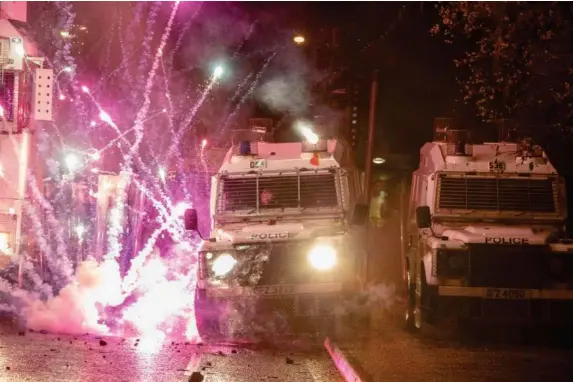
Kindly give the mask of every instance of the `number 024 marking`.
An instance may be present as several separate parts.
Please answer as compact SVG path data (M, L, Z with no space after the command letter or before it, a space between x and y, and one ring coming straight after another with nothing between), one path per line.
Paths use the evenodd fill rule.
M526 299L527 297L526 291L522 289L498 289L491 288L486 290L486 298L491 299Z
M250 162L250 168L262 168L266 167L266 163L265 160L255 160Z

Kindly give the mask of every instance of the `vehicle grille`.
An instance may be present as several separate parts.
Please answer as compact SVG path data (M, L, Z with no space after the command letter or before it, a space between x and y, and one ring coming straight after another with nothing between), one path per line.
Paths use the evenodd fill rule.
M218 211L252 210L257 211L276 208L307 208L336 207L340 205L336 184L336 177L334 171L325 173L314 173L295 175L267 176L259 176L247 175L240 177L222 177L222 189L219 196Z
M557 179L511 178L489 178L450 176L441 175L439 181L438 209L482 210L501 211L529 212L552 213L557 212Z
M561 256L551 253L549 247L541 245L503 245L469 244L470 262L469 280L470 286L479 287L522 288L538 289L555 282L568 283L573 282L573 256ZM559 269L554 268L555 260L559 261Z

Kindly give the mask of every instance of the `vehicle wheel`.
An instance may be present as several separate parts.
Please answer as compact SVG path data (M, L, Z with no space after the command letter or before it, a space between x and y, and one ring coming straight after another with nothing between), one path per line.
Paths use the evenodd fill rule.
M405 316L404 326L407 331L414 332L416 329L415 311L416 307L416 285L412 281L410 271L407 275L408 279L406 285L406 300L404 316Z
M199 336L203 342L215 342L224 339L223 329L220 324L220 318L224 307L222 303L218 303L203 296L197 291L195 299L195 307L194 311L196 324Z
M436 336L442 337L446 334L443 329L451 327L452 323L444 321L440 310L438 292L437 287L429 285L426 282L424 266L422 263L420 275L417 275L414 291L414 330L425 335Z
M430 296L428 292L428 287L425 276L425 269L423 264L421 264L420 271L416 276L415 280L415 284L412 288L414 292L413 317L415 331L421 331L428 320L430 316L431 305Z

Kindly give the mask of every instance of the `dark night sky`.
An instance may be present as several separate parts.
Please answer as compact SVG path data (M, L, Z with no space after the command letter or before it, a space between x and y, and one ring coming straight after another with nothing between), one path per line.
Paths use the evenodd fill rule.
M379 150L389 150L393 152L407 152L415 155L423 143L432 137L433 117L456 115L455 107L459 92L454 76L454 68L451 48L443 43L439 38L430 36L429 30L437 21L437 14L433 3L367 2L307 2L303 3L267 3L263 8L257 3L242 3L255 12L280 14L282 27L302 32L307 38L309 44L313 44L313 36L318 34L322 28L337 27L340 31L339 38L340 48L343 53L343 63L350 67L347 77L360 83L362 109L367 113L370 73L375 69L379 69L379 91L376 145ZM362 131L366 126L366 119L361 119ZM369 49L363 48L373 42Z
M325 3L310 3L314 14L326 16L316 18L332 25L337 25L343 30L345 50L352 69L350 75L360 79L365 108L368 102L370 73L377 68L379 72L379 90L376 140L375 144L379 150L388 150L392 152L407 152L415 155L421 145L432 137L432 125L434 117L456 115L455 107L459 92L454 76L454 69L451 49L438 38L430 36L429 29L438 21L433 3L407 3L357 2L355 3L334 3L335 7L329 8ZM377 41L369 49L362 49L373 41ZM362 119L362 125L366 124L366 120Z

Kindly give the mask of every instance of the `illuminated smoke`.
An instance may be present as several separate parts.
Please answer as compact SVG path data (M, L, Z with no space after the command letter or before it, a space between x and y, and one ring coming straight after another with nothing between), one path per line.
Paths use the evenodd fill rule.
M310 104L310 96L307 87L306 82L298 76L291 75L291 76L286 75L273 78L262 84L258 92L259 98L271 108L281 112L287 112L296 115L302 115L307 111Z
M224 128L226 128L244 102L252 93L255 89L258 84L260 79L268 66L276 55L274 52L265 62L260 70L255 77L251 85L247 91L243 96L233 112L229 116L226 121ZM238 87L242 88L243 84ZM245 81L251 76L249 75Z
M0 306L2 310L19 313L29 328L62 332L81 333L85 332L145 335L158 340L174 329L175 321L184 323L179 333L192 341L198 339L193 310L194 283L196 270L194 266L195 246L186 242L169 249L167 258L161 258L154 246L160 234L167 232L177 241L182 241L182 226L176 222L181 218L181 204L178 208L164 190L164 185L146 181L146 176L153 177L151 169L156 167L144 162L138 151L139 143L150 144L144 140L143 124L158 115L166 115L166 107L152 117L147 116L153 101L149 95L179 2L173 5L171 17L163 34L148 74L143 75L145 86L144 101L134 119L134 126L130 129L124 129L125 119L112 109L106 110L96 98L99 87L82 83L73 85L83 94L83 103L88 99L96 108L96 114L86 115L85 108L78 108L82 114L73 117L83 120L85 125L94 128L111 127L116 135L103 146L80 149L65 155L53 168L54 174L63 169L67 176L102 173L105 168L93 167L92 162L105 160L114 145L121 144L120 150L125 156L121 164L126 169L131 161L142 170L139 181L127 176L125 185L134 188L147 199L156 212L157 229L143 238L142 250L136 255L126 276L122 277L119 261L125 250L125 235L134 235L125 228L129 207L126 192L120 187L114 191L114 197L108 211L104 230L107 240L103 260L97 261L92 258L79 263L74 270L70 261L75 247L66 234L67 222L61 220L63 206L43 196L31 174L29 178L34 204L26 205L29 224L49 275L48 283L57 283L57 296L53 294L51 285L43 281L36 271L36 266L26 261L22 262L22 271L25 277L25 289L20 289L0 278L0 291L7 295L12 303ZM70 221L73 237L84 243L94 231L93 227ZM75 184L72 178L56 179L61 187L55 195L55 201L66 196L65 191ZM50 134L63 140L66 136L57 124ZM93 198L103 191L92 182L89 194ZM58 9L67 14L66 26L74 15L69 7ZM169 262L171 256L186 259L185 264ZM174 299L165 306L165 293ZM161 4L156 2L153 9L156 14ZM152 47L152 41L146 38L146 46ZM104 124L95 123L94 117L99 118ZM64 57L70 53L66 50L59 55ZM164 311L156 308L164 305Z

